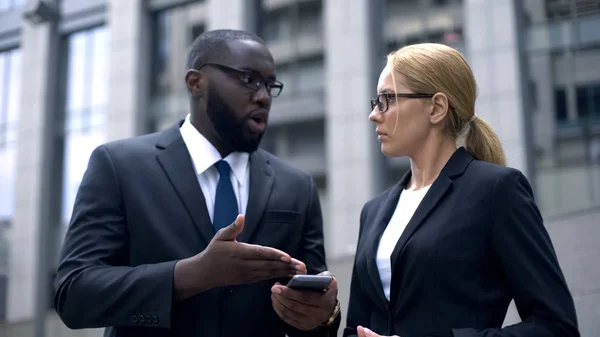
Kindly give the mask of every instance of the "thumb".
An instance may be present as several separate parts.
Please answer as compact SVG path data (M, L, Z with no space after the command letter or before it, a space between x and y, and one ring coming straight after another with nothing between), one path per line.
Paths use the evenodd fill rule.
M242 231L244 227L244 216L240 214L231 225L220 229L215 235L213 239L223 241L235 241L237 237Z
M380 336L378 335L369 329L368 328L364 328L365 337L373 337Z
M365 332L363 327L362 326L358 326L357 329L357 333L358 337L365 337Z

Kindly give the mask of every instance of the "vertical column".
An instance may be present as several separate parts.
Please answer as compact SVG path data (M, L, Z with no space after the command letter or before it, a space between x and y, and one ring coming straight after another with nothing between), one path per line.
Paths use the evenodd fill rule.
M56 110L58 93L56 89L57 78L59 38L57 30L57 17L42 17L42 22L36 23L29 22L29 18L36 16L39 6L30 6L22 27L22 77L28 81L22 81L21 98L21 110L27 118L20 118L17 139L17 148L14 221L10 234L11 250L8 297L7 320L11 322L35 319L35 336L42 336L44 332L44 318L48 309L49 300L48 296L49 276L47 272L49 244L48 236L50 224L54 218L51 201L53 194L52 184L55 174L53 167L63 159L58 155L55 138L56 131L63 126L58 121ZM41 6L52 9L54 6ZM54 1L47 1L52 5Z
M476 113L491 124L498 134L506 152L508 165L524 172L533 184L531 158L530 151L531 147L528 132L530 121L530 117L527 113L526 77L524 77L525 65L522 52L522 43L521 39L524 32L519 31L520 22L522 14L519 4L512 0L464 0L466 23L464 29L467 41L466 46L467 56L477 79L479 93L476 105Z
M376 23L381 24L381 19L373 20L377 9L381 9L383 1L361 0L352 1L342 0L329 0L324 2L325 46L327 46L325 60L327 85L326 100L326 152L327 164L329 216L330 223L326 224L326 239L329 258L348 256L354 254L358 236L360 212L365 202L369 200L380 187L379 178L382 171L381 161L382 155L374 144L375 138L374 126L368 120L370 109L369 100L376 91L376 79L384 64L381 52L381 34L376 34Z
M150 15L144 4L144 0L109 0L108 13L109 43L109 95L107 133L108 141L133 136L146 132L147 118L150 109L146 104L149 96L150 64L151 58L149 54L150 38Z
M222 29L237 29L250 31L260 35L260 27L262 8L262 0L208 0L207 30Z

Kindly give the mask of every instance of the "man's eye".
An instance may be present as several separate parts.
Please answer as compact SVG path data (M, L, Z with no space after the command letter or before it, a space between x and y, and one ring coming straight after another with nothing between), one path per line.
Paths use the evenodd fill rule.
M240 78L243 83L248 84L252 83L253 80L251 76L247 74L246 75L242 75Z

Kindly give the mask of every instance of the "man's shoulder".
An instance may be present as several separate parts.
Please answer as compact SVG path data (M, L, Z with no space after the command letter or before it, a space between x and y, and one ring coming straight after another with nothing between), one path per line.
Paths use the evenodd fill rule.
M98 146L98 148L102 148L106 150L113 159L115 157L120 158L133 158L137 156L156 152L155 151L157 142L160 136L161 132L147 134L133 137L110 141Z

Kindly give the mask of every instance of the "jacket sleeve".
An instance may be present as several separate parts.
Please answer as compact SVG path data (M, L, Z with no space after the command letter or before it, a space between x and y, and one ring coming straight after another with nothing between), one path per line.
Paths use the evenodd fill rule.
M370 326L370 317L372 309L371 307L371 301L367 298L362 290L359 277L358 278L357 264L356 262L358 254L355 254L354 262L351 281L347 322L346 327L343 332L344 337L357 337L357 327L362 326L366 327ZM358 241L360 242L365 221L367 204L361 211L360 222L359 237Z
M129 238L124 207L117 174L106 146L100 146L93 151L77 194L71 220L62 249L55 282L56 290L54 298L55 309L62 320L69 328L75 329L114 326L130 326L168 328L170 324L171 310L173 298L173 274L176 261L133 267L128 266L129 246Z
M307 274L317 274L329 270L326 263L324 243L322 212L318 192L313 179L309 176L310 192L310 197L301 239L296 257L307 265ZM291 326L287 325L287 334L291 337L336 337L339 328L341 317L341 312L332 324L326 327L319 327L311 331L301 331Z
M472 329L453 329L454 337L578 337L579 333L573 300L560 267L549 235L545 227L540 213L534 201L532 189L524 175L519 170L509 169L506 173L499 177L494 188L494 198L490 221L492 225L492 245L498 264L506 278L512 291L515 303L522 320L520 323L500 329L487 329L479 331Z

